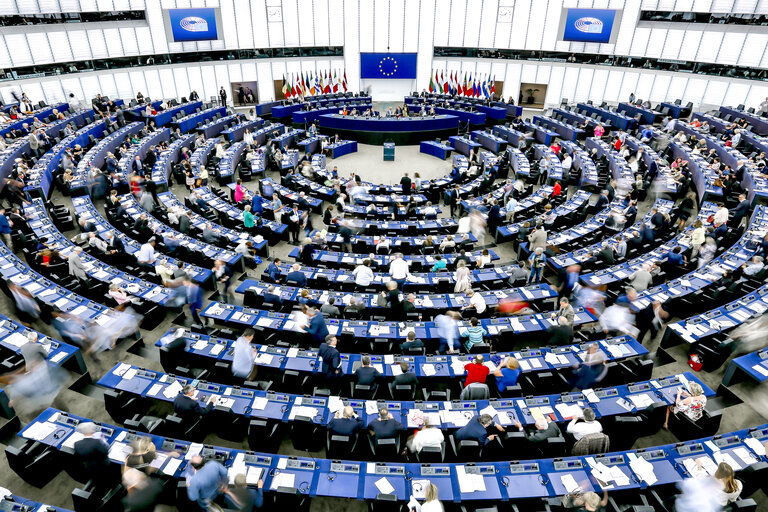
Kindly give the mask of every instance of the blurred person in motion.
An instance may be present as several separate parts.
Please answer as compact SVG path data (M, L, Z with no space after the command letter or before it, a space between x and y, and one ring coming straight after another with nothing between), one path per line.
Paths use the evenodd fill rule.
M187 474L186 478L187 490L187 495L190 501L197 503L200 508L201 512L211 511L213 502L219 495L228 483L228 474L226 469L218 462L213 460L205 461L201 456L197 455L190 459L188 469L191 468L191 474Z
M598 343L591 343L585 352L583 362L574 366L574 373L570 380L573 387L579 390L591 388L596 383L602 380L607 372L607 368L605 365L605 356L599 348Z
M128 468L123 475L123 485L127 494L122 500L123 508L124 512L153 512L163 490L163 486L159 479L148 476L144 473L136 469Z
M477 245L481 246L484 245L485 240L486 226L486 221L478 210L474 209L470 212L470 230L472 234L476 237L477 241Z
M24 359L24 367L18 371L11 374L0 377L0 383L7 386L6 390L10 398L9 406L14 408L18 415L25 417L29 415L33 415L50 406L63 385L67 375L65 371L58 367L50 365L46 361L50 347L50 340L45 338L39 342L37 332L30 331L27 336L27 342L20 347L20 352Z
M15 303L17 317L21 323L28 327L36 320L40 319L41 311L40 306L29 291L11 282L8 286Z
M722 484L715 478L707 476L697 478L688 478L679 483L680 492L675 501L674 508L676 512L720 512L722 509L720 502L719 496L722 491Z
M605 511L608 501L608 495L607 491L603 491L602 499L596 492L590 492L584 493L578 492L564 496L562 502L564 508L580 512L584 511L589 512L601 512Z
M263 479L259 478L256 488L248 487L245 474L240 473L234 476L233 485L229 486L224 492L228 508L232 508L240 512L250 512L262 508L263 504L263 487L264 483Z
M134 311L131 307L124 304L116 308L109 310L103 314L108 318L104 323L94 322L89 330L91 344L87 352L92 355L114 348L118 340L133 334L138 330L142 317Z
M768 330L768 314L763 314L762 316L742 324L731 332L730 337L736 341L734 351L734 355L739 355L755 351L768 346L768 338L765 334Z

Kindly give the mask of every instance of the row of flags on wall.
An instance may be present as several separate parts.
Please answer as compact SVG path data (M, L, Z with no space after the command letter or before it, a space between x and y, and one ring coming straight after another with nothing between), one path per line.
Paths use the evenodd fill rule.
M435 70L430 77L429 91L433 92L471 97L480 97L489 98L496 93L495 82L495 75L492 79L489 75L473 77L471 73L464 73L463 80L460 72L454 71L446 72L442 70Z
M305 73L289 74L287 80L285 74L283 77L282 92L286 98L301 96L310 96L341 92L347 92L348 88L346 73L345 71L330 70L313 73L309 72Z

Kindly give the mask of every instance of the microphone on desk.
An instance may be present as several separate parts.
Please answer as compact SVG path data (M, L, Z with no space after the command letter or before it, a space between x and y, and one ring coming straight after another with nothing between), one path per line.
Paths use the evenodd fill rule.
M538 479L539 483L543 486L546 486L549 482L550 481L545 476L541 474L538 475Z

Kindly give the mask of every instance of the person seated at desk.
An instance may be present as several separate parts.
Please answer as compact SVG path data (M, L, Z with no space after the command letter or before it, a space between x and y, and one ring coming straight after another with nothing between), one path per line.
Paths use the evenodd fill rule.
M174 413L182 419L186 423L191 423L196 421L199 416L206 415L212 411L215 395L211 394L207 400L206 408L201 407L200 403L193 397L196 390L192 385L187 385L182 389L182 393L178 395L174 400Z
M503 393L507 387L513 387L517 384L521 371L519 367L519 363L515 357L506 357L502 364L493 372L496 382L497 388L500 393Z
M394 419L392 415L385 406L379 410L379 417L371 422L368 426L369 435L373 436L375 441L378 441L382 439L389 439L396 438L399 434L400 431L404 429L402 424L398 421Z
M675 246L672 251L668 251L660 262L667 270L685 267L687 264L687 260L682 253L682 248L679 246Z
M328 302L324 303L320 308L321 314L326 317L339 318L341 315L340 309L334 305L336 301L335 297L329 297Z
M603 429L599 421L596 420L596 416L594 410L589 407L583 409L582 413L580 417L574 417L567 426L566 431L573 436L576 441L578 441L586 435L596 433L601 433Z
M336 411L335 415L329 422L327 428L332 435L349 436L364 428L364 423L361 417L357 414L356 414L352 406L345 406L342 410Z
M680 413L684 415L692 422L697 422L703 415L705 405L706 407L707 399L701 385L695 382L689 382L686 390L683 386L678 387L674 405L667 408L664 425L663 423L663 428L668 429L668 423L670 412L676 415Z
M400 385L410 385L414 386L414 388L418 386L418 379L414 371L411 371L408 363L404 361L400 361L399 365L401 373L395 376L393 380L392 387ZM409 337L410 339L410 334L414 334L415 339L415 333L409 333Z
M467 292L467 297L470 299L468 304L461 309L465 311L468 310L473 309L477 315L482 315L487 309L487 305L484 297L479 293L472 290Z
M423 427L407 440L406 444L408 449L413 453L420 453L424 447L434 447L441 448L444 442L444 435L441 429L437 428L430 424L428 417L424 417L424 422Z
M421 339L417 339L415 331L409 331L405 341L399 345L402 351L406 351L412 349L424 349L424 344Z
M471 440L477 441L480 446L484 446L495 439L497 435L501 436L503 434L489 434L488 430L492 427L503 433L505 432L504 427L494 422L492 417L488 414L475 415L464 427L456 431L454 435L456 441Z
M468 338L464 343L467 352L471 351L472 347L477 344L483 343L484 337L489 333L480 325L479 320L475 317L470 318L470 326L462 336Z
M303 287L307 285L307 278L305 274L300 270L301 266L298 264L294 264L291 268L291 272L288 273L286 277L286 281L293 285L297 287Z
M603 491L603 495L602 500L599 495L594 492L588 492L583 494L573 495L567 495L563 500L563 507L570 510L574 510L577 512L605 512L608 501L608 495L607 491Z
M758 274L762 271L765 266L763 261L763 257L759 256L754 256L749 262L742 265L743 271L743 275L748 276L754 276Z
M470 363L465 364L464 369L467 374L464 385L466 387L473 383L485 384L487 377L489 374L489 368L484 363L484 359L482 355L476 355Z
M356 369L354 373L357 385L374 386L381 375L379 371L371 365L371 361L370 356L363 356L361 359L361 366Z
M535 429L532 431L527 431L519 421L515 421L514 424L521 433L522 431L528 441L534 443L544 442L550 438L555 438L561 436L561 432L556 422L549 422L543 417L535 421Z

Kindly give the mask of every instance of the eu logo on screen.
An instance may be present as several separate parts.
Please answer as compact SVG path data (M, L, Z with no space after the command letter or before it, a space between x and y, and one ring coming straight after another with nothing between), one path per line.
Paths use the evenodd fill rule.
M411 79L416 78L417 58L417 53L361 53L361 79Z
M605 9L577 9L567 9L563 40L568 41L606 43L610 41L616 11Z
M215 40L218 38L216 23L216 10L213 8L196 8L192 9L169 9L168 11L173 40L177 42Z

